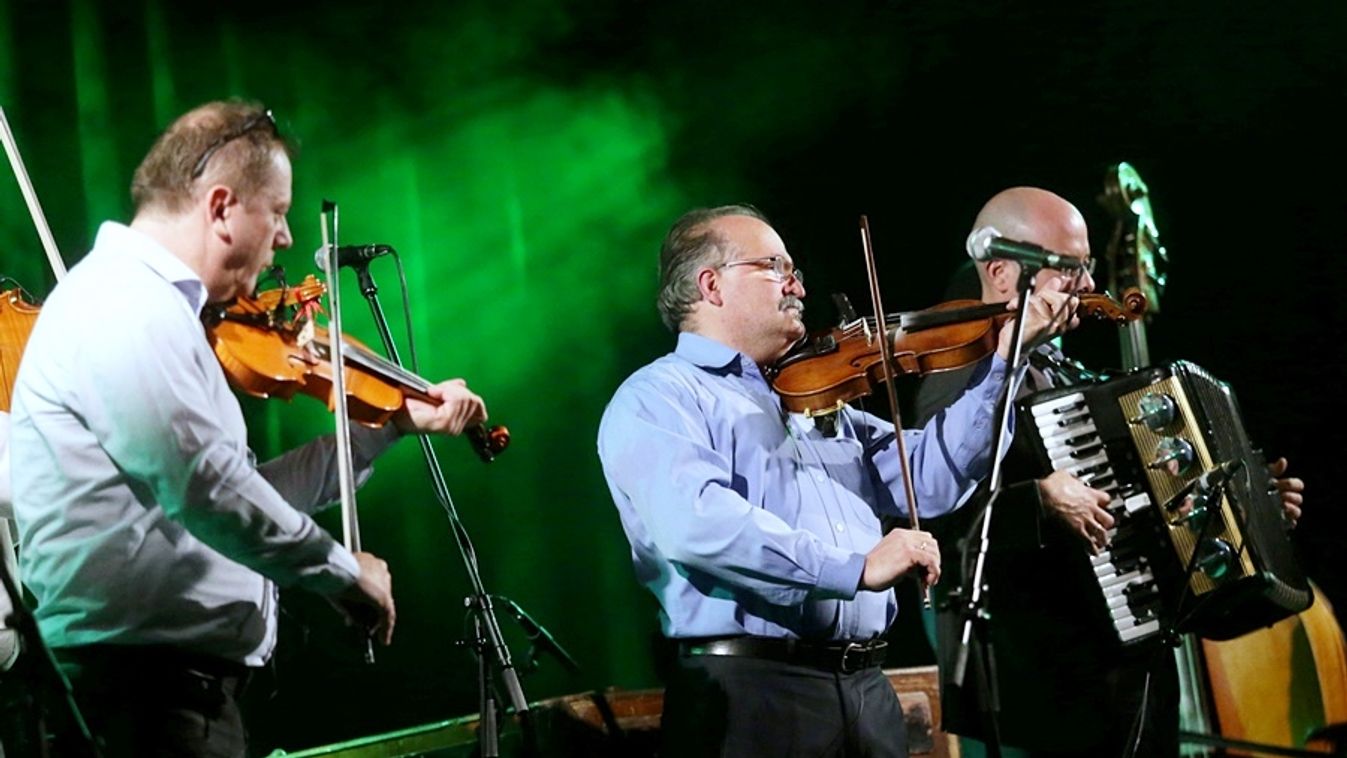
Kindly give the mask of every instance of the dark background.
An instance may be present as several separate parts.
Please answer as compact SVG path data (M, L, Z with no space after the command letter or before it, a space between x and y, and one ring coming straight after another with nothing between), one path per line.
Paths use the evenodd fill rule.
M1341 144L1347 10L1341 3L996 2L706 3L237 3L210 11L153 0L116 3L0 0L0 94L68 264L82 256L102 218L129 218L125 186L153 136L174 116L203 101L236 95L265 101L303 145L296 163L296 268L315 246L318 198L340 197L352 240L396 242L407 260L426 375L468 377L516 434L515 450L484 470L453 440L440 445L464 517L477 540L488 587L518 599L574 653L586 670L572 677L550 661L524 684L533 700L598 688L655 686L646 643L655 630L653 604L631 578L628 554L592 450L598 415L621 378L672 346L653 309L656 249L666 227L686 207L745 201L765 210L808 275L811 327L834 321L827 294L845 290L859 307L867 300L856 218L869 214L889 311L937 303L979 206L996 191L1016 185L1046 186L1078 204L1090 223L1095 256L1102 257L1112 222L1096 202L1107 166L1125 159L1148 181L1158 226L1172 259L1169 288L1150 330L1153 360L1191 359L1236 387L1253 438L1308 481L1307 511L1294 538L1307 568L1340 607L1347 607L1337 461L1344 442L1341 276L1344 154ZM401 446L365 492L366 545L393 564L400 604L399 641L369 669L340 643L333 614L308 598L289 597L277 694L259 686L253 712L256 749L308 747L476 711L472 661L450 645L460 632L463 574L410 445ZM0 182L0 269L41 297L52 284L16 190ZM321 408L246 402L260 454L273 453L322 429ZM1113 330L1094 324L1069 337L1067 350L1099 367L1117 363ZM907 602L898 664L930 661Z

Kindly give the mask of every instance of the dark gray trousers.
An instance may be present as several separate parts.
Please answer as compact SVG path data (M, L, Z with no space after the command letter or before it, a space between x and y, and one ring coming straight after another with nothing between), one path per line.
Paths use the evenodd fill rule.
M249 676L241 665L201 656L184 655L171 648L104 645L54 650L71 687L83 715L107 758L163 758L188 756L210 758L245 758L247 751L247 736L237 702Z
M671 670L665 696L661 729L664 758L714 756L741 758L746 756L785 757L907 758L906 730L900 706L890 683L878 667L847 674L747 657L681 656Z

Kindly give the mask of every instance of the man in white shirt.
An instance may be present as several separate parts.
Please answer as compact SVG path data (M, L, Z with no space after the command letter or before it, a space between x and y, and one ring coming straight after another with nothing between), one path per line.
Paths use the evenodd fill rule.
M288 151L268 110L242 102L216 102L195 109L174 122L152 147L131 183L136 212L130 226L105 222L91 251L51 293L32 332L14 389L11 444L14 501L25 581L38 600L36 615L42 634L68 674L86 718L110 755L246 755L246 738L235 701L250 669L266 662L275 646L277 585L301 587L329 597L354 618L367 619L371 635L388 645L396 616L386 564L369 553L350 553L315 524L309 514L338 497L334 438L321 438L259 466L248 449L243 415L198 320L203 306L250 293L277 250L290 247L291 168ZM486 418L482 400L457 379L432 388L439 405L409 400L394 422L381 429L356 429L351 442L359 482L368 477L372 460L402 433L459 433Z

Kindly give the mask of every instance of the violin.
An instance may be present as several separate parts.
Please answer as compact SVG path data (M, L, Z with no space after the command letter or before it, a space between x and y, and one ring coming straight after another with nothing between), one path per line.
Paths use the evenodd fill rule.
M881 347L875 336L875 318L857 320L807 337L784 357L771 372L771 382L787 410L811 417L835 412L851 400L871 394L873 385L883 380ZM953 370L975 363L996 349L1001 325L1015 314L1004 303L986 304L976 300L954 300L920 311L889 315L885 320L891 327L893 360L897 373L917 375ZM1086 293L1080 295L1076 314L1124 325L1140 318L1146 313L1147 299L1137 288L1129 288L1118 302L1106 294Z
M21 357L40 310L39 306L30 302L21 288L17 287L0 292L0 411L9 412L11 404L13 389Z
M231 384L240 391L256 397L289 399L300 392L332 404L333 378L329 332L311 320L327 287L310 274L299 286L271 289L250 297L240 297L229 305L209 308L203 315L209 341ZM428 394L432 383L375 353L360 342L349 337L344 340L345 380L349 418L366 426L379 427L389 422L409 397L438 406L440 401ZM488 463L507 448L511 439L507 427L479 424L464 431L479 458Z

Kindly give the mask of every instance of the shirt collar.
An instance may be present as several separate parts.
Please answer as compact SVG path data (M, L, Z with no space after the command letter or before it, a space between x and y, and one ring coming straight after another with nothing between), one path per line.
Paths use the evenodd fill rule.
M179 258L153 238L124 224L113 222L105 222L100 226L95 242L95 248L108 250L118 255L134 258L180 291L191 309L199 315L206 302L207 293L204 283L196 273Z
M675 354L691 363L709 371L722 374L727 373L742 374L745 364L754 365L752 360L735 350L713 339L690 332L680 332Z

